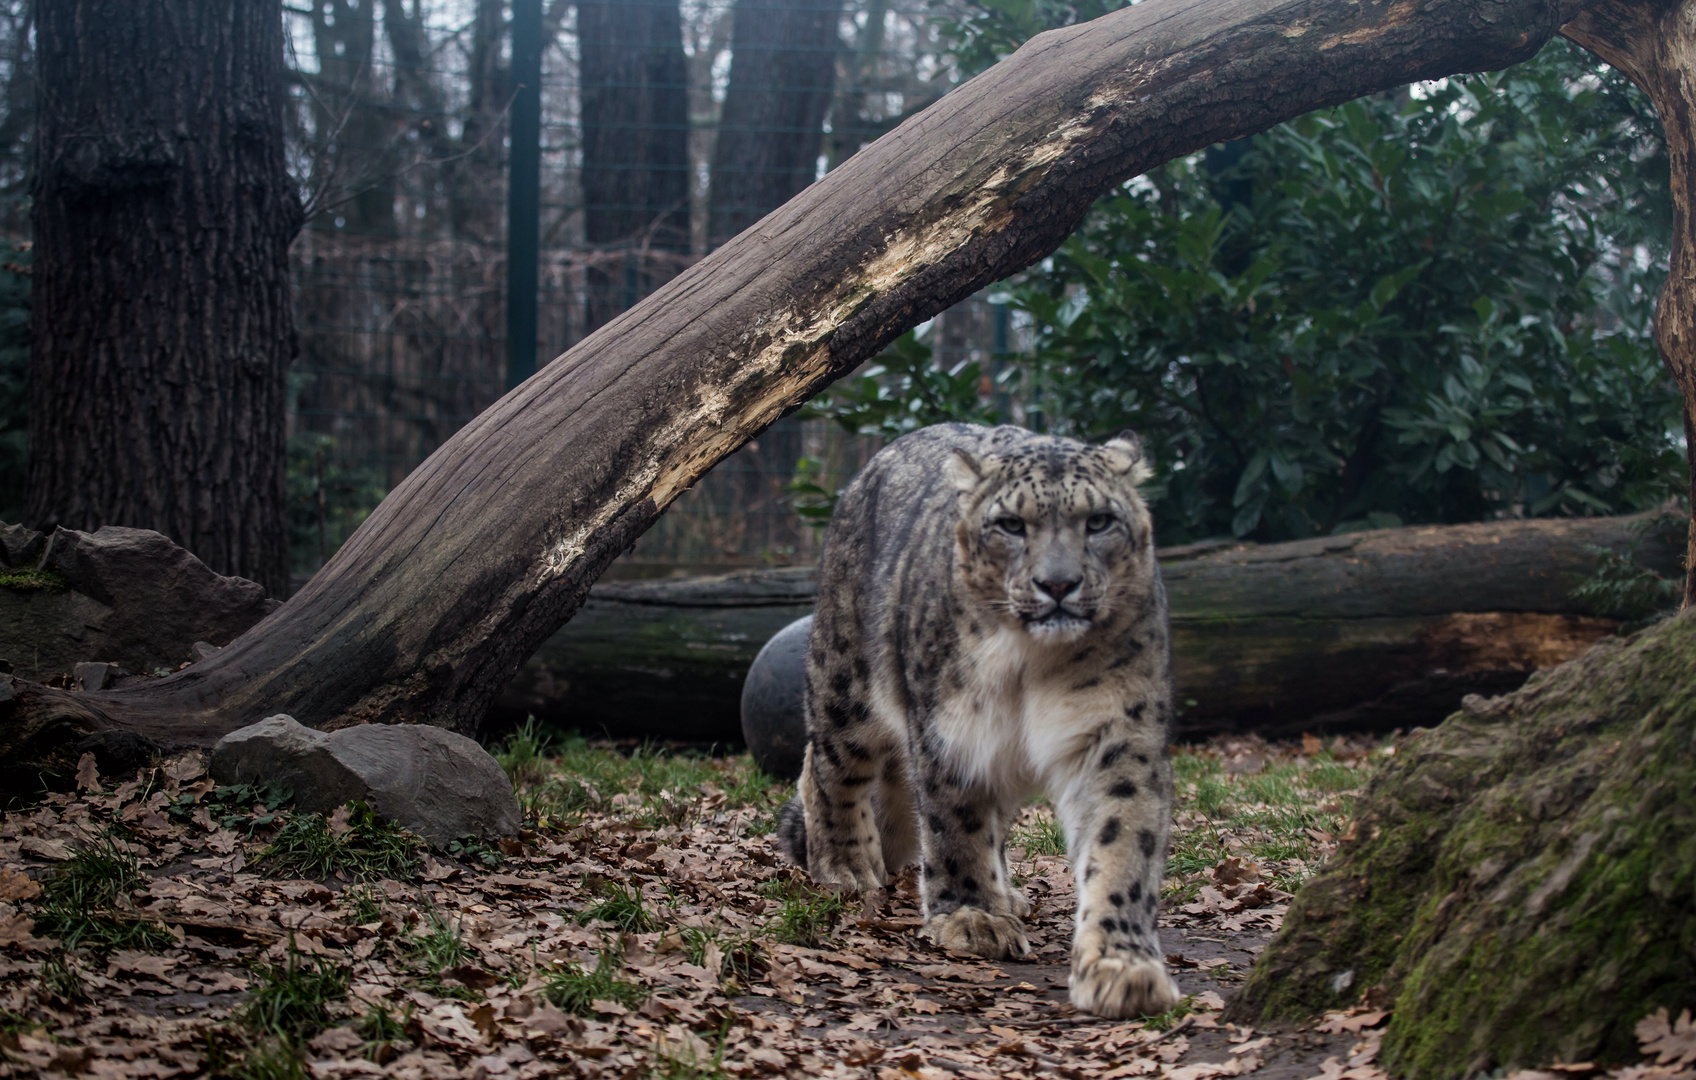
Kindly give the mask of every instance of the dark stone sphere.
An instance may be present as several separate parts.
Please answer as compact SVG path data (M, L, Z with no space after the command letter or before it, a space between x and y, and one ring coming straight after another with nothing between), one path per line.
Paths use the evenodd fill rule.
M760 651L746 676L741 698L741 720L744 739L756 763L769 774L792 781L800 777L807 739L803 711L806 651L813 617L809 615L792 623L774 635Z

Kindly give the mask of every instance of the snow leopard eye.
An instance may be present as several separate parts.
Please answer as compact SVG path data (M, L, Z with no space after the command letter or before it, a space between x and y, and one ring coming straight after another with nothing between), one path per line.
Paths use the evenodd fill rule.
M1012 535L1024 535L1026 528L1025 522L1019 517L1009 515L996 518L993 524L998 528Z
M1086 532L1093 534L1102 532L1109 528L1114 522L1113 516L1105 513L1098 513L1090 516L1086 521Z

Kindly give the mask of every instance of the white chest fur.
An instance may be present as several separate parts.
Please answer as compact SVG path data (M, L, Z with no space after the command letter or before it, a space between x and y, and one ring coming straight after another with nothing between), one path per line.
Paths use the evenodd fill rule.
M1059 773L1069 773L1107 709L1116 707L1117 694L1107 686L1079 687L1088 678L1067 661L1076 648L1046 646L1022 631L1001 627L963 655L965 686L943 700L936 715L936 730L948 762L959 781L1019 798L1036 788L1053 792L1063 781Z

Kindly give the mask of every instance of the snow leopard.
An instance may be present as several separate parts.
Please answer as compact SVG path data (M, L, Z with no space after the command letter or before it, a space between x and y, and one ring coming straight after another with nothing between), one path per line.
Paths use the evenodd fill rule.
M1168 748L1173 698L1167 603L1155 556L1150 513L1138 489L1151 473L1139 439L1128 431L1100 445L1003 426L942 424L907 434L877 453L838 499L822 550L818 595L805 665L804 715L808 740L798 792L780 812L779 847L817 883L865 891L884 887L894 873L917 860L925 936L948 950L1000 959L1026 956L1028 901L1008 874L1008 833L1032 793L1046 794L1063 825L1078 895L1071 954L1070 1000L1079 1010L1116 1018L1164 1012L1180 999L1157 937L1157 911L1170 827L1173 784Z

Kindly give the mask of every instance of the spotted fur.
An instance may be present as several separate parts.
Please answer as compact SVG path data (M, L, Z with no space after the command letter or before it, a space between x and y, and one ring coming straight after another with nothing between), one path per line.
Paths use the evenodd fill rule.
M781 814L779 837L789 856L817 881L869 891L909 862L919 862L925 934L948 948L999 959L1029 952L1021 921L1029 906L1010 880L1006 860L1007 833L1032 791L1046 792L1062 820L1079 883L1070 995L1078 1008L1113 1018L1160 1012L1175 1004L1179 992L1164 967L1155 921L1169 829L1172 780L1166 749L1173 702L1166 600L1154 554L1150 516L1136 489L1148 472L1138 440L1128 434L1099 446L1024 431L954 424L908 434L876 455L839 501L826 543L806 671L807 754L798 794Z

